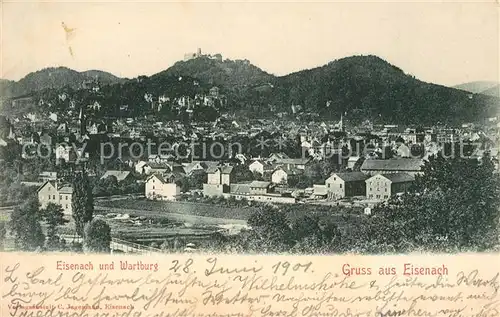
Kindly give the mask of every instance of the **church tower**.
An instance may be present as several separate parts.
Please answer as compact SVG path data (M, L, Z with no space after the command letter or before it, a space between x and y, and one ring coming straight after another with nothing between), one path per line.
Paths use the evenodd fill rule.
M80 135L82 136L87 133L86 128L86 123L85 118L83 112L83 107L81 107L80 110L79 118L80 124Z

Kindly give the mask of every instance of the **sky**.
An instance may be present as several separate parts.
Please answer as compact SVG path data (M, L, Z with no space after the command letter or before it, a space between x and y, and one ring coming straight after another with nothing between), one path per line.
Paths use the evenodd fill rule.
M70 2L2 1L0 78L18 80L30 72L49 67L64 66L80 71L95 69L107 71L119 76L131 78L141 75L151 75L167 68L183 58L184 54L201 48L203 53L221 53L224 58L247 60L271 74L281 75L326 64L330 61L352 55L377 55L421 80L450 86L477 80L499 81L499 7L494 1L461 3L414 2L400 3L363 1L354 3L328 2L305 3L284 1L271 3L257 2L141 2L136 0L123 2Z

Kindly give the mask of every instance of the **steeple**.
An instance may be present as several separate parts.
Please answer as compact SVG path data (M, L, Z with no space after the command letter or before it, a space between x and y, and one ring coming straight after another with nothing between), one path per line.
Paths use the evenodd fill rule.
M10 139L14 140L16 137L13 131L12 125L11 127L10 125L10 130L9 132L8 139Z
M83 112L83 107L80 107L79 119L80 123L80 134L82 137L85 133L86 135L86 125L85 118Z

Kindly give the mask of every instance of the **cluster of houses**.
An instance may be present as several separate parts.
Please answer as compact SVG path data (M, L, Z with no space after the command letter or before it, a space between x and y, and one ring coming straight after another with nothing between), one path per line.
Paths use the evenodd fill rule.
M302 174L312 159L291 159L283 154L272 154L264 164L264 169L259 165L253 163L247 164L250 171L254 173L266 172L267 168L274 167L268 180L256 180L245 182L235 182L234 167L226 163L221 163L213 161L195 161L183 164L171 162L166 164L140 161L135 166L137 174L145 174L145 198L153 200L177 200L181 194L181 187L178 182L181 178L192 176L197 173L206 176L206 181L203 185L203 195L210 197L220 197L242 199L253 201L279 203L296 203L299 198L310 198L318 200L333 201L350 197L356 197L369 200L378 201L386 200L392 196L406 191L415 179L415 175L420 174L423 160L419 159L401 158L386 160L366 159L362 164L359 171L351 171L331 174L326 180L324 184L314 184L312 188L301 190L295 189L288 186L288 176ZM55 203L61 205L65 214L71 214L72 185L60 181L56 172L44 172L39 175L38 184L38 197L42 208L46 207L48 203ZM102 175L101 179L115 177L118 183L128 181L136 181L132 172L108 170Z
M204 196L219 196L258 201L286 203L295 203L300 195L316 199L337 200L349 197L361 197L371 200L378 201L387 200L392 196L407 191L417 175L421 173L421 168L424 163L423 159L401 158L384 160L368 159L363 162L358 172L351 171L339 173L334 173L325 180L325 184L316 184L311 188L303 191L293 190L287 190L288 177L303 173L306 167L312 159L292 159L281 156L272 155L268 164L256 161L248 165L250 170L257 173L266 173L266 168L273 169L270 181L254 181L242 183L233 183L232 166L218 166L208 170L208 180L203 189Z

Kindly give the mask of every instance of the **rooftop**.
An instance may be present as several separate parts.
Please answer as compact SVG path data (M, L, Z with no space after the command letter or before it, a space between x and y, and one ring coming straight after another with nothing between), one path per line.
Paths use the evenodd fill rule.
M327 180L328 182L328 180L332 181L330 179L335 176L340 178L341 179L345 182L359 181L363 181L367 179L368 177L367 175L361 172L348 172L344 173L335 173L330 176Z
M383 177L389 180L393 183L411 182L415 180L415 177L409 174L405 173L393 173L389 174L379 174L372 177Z
M270 182L262 181L253 181L249 184L250 188L266 188L271 184Z
M125 180L130 174L130 171L123 171L109 170L100 178L103 179L112 176L116 177L118 182Z
M374 159L372 160L368 159L364 161L361 167L361 170L377 170L400 171L420 171L423 164L423 159L417 159L403 158L401 159L396 159L380 160Z

